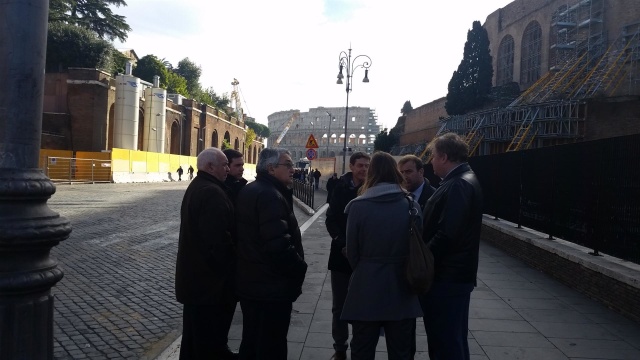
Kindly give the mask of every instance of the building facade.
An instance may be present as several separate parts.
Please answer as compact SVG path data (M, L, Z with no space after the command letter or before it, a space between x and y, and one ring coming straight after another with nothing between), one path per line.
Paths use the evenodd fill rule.
M639 97L640 89L640 1L632 0L517 0L490 14L483 25L488 34L493 62L493 85L498 88L507 86L520 90L520 95L507 105L490 104L484 109L461 116L444 116L444 98L417 108L406 117L405 131L401 137L399 146L393 150L397 153L418 153L438 132L451 131L464 135L475 154L488 154L640 133Z
M361 151L369 153L373 152L373 143L381 128L377 121L377 116L374 109L363 107L349 107L348 116L345 112L345 108L331 108L320 107L309 109L306 113L298 110L290 110L277 112L268 116L268 126L270 130L270 135L268 141L268 146L284 148L290 151L294 160L298 161L306 159L306 145L310 135L316 139L318 146L318 158L324 158L342 156L345 138L347 139L347 154L357 151Z
M70 68L66 73L46 73L43 116L42 149L101 152L114 149L114 140L117 136L116 125L117 115L116 104L118 99L116 79L112 78L108 73L95 69ZM227 146L244 153L246 163L255 163L259 153L264 147L263 139L257 138L250 145L245 142L247 128L243 120L230 117L223 112L208 105L199 103L195 100L169 94L165 100L162 113L145 114L149 107L144 104L149 101L148 93L153 89L152 83L140 82L139 106L133 110L135 119L137 140L125 148L130 150L147 151L169 154L195 156L205 148ZM145 128L148 128L147 135L164 134L153 141L144 140Z

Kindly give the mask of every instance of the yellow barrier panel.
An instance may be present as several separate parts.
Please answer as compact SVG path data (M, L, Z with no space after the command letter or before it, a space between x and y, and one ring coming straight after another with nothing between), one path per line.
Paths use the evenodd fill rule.
M170 159L170 154L158 154L158 172L165 174L171 172Z
M111 152L112 166L112 172L131 172L130 161L130 150L125 149L113 148Z
M136 173L143 173L147 172L147 161L146 152L133 150L130 151L131 172Z
M159 153L149 152L146 153L147 160L146 158L147 165L146 168L148 173L159 172Z

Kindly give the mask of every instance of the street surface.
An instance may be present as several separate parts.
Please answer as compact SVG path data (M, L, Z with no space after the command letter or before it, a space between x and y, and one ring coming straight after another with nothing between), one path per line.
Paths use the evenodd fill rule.
M174 298L174 277L180 216L179 209L188 181L177 182L132 184L57 185L57 191L48 202L50 208L64 216L71 222L73 229L70 238L53 248L52 253L65 273L64 278L51 290L55 298L54 359L152 359L181 334L181 306ZM299 221L303 223L309 217L296 210Z

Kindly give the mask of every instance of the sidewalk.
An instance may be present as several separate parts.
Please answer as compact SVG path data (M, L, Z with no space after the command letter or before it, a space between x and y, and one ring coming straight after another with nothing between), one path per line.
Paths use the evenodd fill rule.
M515 259L489 244L481 243L478 285L472 294L469 329L469 343L473 359L505 360L510 359L536 360L577 359L640 359L640 324L631 321ZM321 359L328 360L333 354L331 331L331 290L327 267L330 241L324 223L326 206L326 192L318 191L316 197L316 213L312 216L295 211L301 226L306 259L309 266L303 289L303 293L294 304L288 338L289 344L289 359L304 360ZM239 346L242 332L242 315L238 305L229 336L229 346L236 351ZM426 335L420 318L417 329L417 359L428 359ZM178 359L180 337L158 359ZM378 345L377 359L387 359L386 346L382 337Z

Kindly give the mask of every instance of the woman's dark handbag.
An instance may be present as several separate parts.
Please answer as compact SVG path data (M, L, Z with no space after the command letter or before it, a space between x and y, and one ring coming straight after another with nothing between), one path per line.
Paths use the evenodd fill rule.
M409 253L406 264L406 274L410 289L415 294L420 295L426 293L430 288L433 282L434 276L434 261L433 254L424 242L422 236L421 228L416 222L420 219L417 215L418 211L414 206L413 200L410 196L406 196L409 202Z

